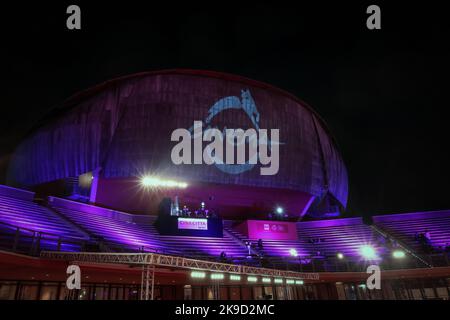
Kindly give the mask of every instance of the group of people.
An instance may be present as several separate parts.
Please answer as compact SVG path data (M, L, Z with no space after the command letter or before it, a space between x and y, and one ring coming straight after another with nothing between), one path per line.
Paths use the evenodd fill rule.
M312 238L308 239L308 242L312 244L317 244L325 242L325 239L323 238Z
M424 231L426 232L420 233L417 232L414 237L417 242L421 245L423 250L428 253L430 253L434 250L433 249L431 242L431 235L429 231L427 230Z
M431 235L429 231L425 229L425 232L421 233L416 233L414 237L417 242L421 245L423 250L428 253L449 253L450 251L450 244L448 243L442 246L434 247L433 246L431 240Z
M431 241L431 235L429 231L427 230L426 229L424 233L418 233L418 231L415 235L415 239L416 241L430 243Z
M279 221L288 220L289 217L288 214L284 213L285 214L269 213L267 217L268 217L268 220L277 220Z
M204 218L209 218L211 215L209 210L204 208L204 203L202 203L202 205L196 210L192 211L185 205L179 212L179 216L187 217Z
M186 205L183 206L180 210L178 204L178 199L176 196L175 202L171 203L171 208L170 210L172 215L183 217L205 218L212 218L217 216L216 213L209 209L206 209L205 202L201 202L199 208L195 209L197 210L192 210Z

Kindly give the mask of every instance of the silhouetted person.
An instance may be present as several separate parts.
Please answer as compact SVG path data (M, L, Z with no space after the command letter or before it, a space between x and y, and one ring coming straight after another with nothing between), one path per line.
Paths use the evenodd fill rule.
M226 261L227 257L226 253L223 251L220 253L220 259L222 262Z
M259 239L257 245L259 250L263 250L263 244L262 239Z
M445 249L444 247L445 251L446 252L450 252L450 246L447 242L445 245Z

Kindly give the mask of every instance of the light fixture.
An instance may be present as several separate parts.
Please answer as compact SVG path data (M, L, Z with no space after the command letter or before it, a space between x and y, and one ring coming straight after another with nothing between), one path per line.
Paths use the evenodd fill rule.
M360 253L365 259L370 260L375 259L376 257L376 252L374 248L368 245L367 245L360 247Z
M229 280L235 281L239 281L241 280L241 276L239 275L231 274L229 278L231 279Z
M205 272L196 271L192 271L191 273L191 277L194 278L205 278L206 276Z
M278 214L282 214L284 211L282 207L277 207L276 210L277 215Z
M150 177L146 176L145 176L141 178L141 185L145 187L149 187L151 186L153 181L152 180Z
M224 274L220 273L212 273L210 277L211 277L212 280L223 280L224 278Z
M248 276L247 279L248 282L257 282L257 277L253 276Z
M167 188L185 188L188 186L186 182L181 182L179 181L162 179L157 177L149 176L143 176L141 179L141 185L146 188L156 187Z
M278 284L282 284L283 283L283 279L279 278L275 278L277 279L274 279L274 283Z
M286 284L295 284L295 280L293 279L286 279Z
M303 285L304 283L304 281L302 280L295 280L295 284L299 285Z
M262 282L265 283L271 283L271 279L269 278L262 278Z
M337 252L337 258L342 260L344 257L344 255L343 254L339 252L338 254Z
M291 248L289 251L289 254L294 257L297 257L298 255L298 253L296 249L295 248Z
M392 256L397 259L401 259L405 257L405 252L401 250L395 250L394 252L393 250Z

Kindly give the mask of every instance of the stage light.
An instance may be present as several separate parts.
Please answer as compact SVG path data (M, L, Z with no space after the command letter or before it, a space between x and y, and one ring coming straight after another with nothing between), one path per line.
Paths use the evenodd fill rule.
M295 280L295 284L299 285L303 285L304 283L304 281L302 280Z
M392 256L397 259L400 259L405 257L405 252L401 250L395 250L394 252L393 250Z
M178 185L179 188L187 188L188 186L189 185L185 182L179 182Z
M276 210L277 215L278 214L282 214L284 211L282 207L277 207Z
M229 280L235 281L239 281L241 280L241 276L239 275L237 275L231 274L229 278L231 279Z
M286 284L295 284L295 280L293 279L286 279Z
M341 253L337 253L337 258L339 259L343 259L344 257L345 256Z
M269 278L262 278L262 282L265 283L271 283L271 279Z
M375 259L376 257L376 252L374 248L370 246L366 245L360 248L360 253L364 258L368 260Z
M289 250L289 253L291 256L296 257L298 256L298 253L296 249L292 248Z
M205 272L193 271L191 273L191 277L194 278L205 278L206 276Z
M212 273L211 275L211 279L214 280L223 280L224 278L224 274L220 273Z
M257 277L253 276L248 276L247 279L248 282L257 282Z
M150 177L146 176L142 178L141 179L141 183L144 187L148 187L152 185L152 179Z
M141 185L146 188L155 187L155 188L159 187L166 188L185 188L188 186L186 182L180 182L178 181L161 179L157 177L147 176L145 176L141 178Z
M282 284L283 283L283 279L279 278L275 278L277 279L274 279L274 283L278 284Z

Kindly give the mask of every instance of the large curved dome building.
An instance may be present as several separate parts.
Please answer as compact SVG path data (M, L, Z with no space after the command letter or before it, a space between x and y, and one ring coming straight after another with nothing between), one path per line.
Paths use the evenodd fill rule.
M331 211L333 207L346 208L348 185L346 169L335 142L322 119L305 103L288 93L269 85L242 77L216 72L189 70L168 70L137 74L109 81L75 95L40 122L18 147L11 162L9 178L16 185L41 190L66 192L69 181L78 185L78 194L84 194L92 202L106 207L138 213L153 213L164 198L178 196L181 204L194 204L203 201L222 214L236 216L266 214L276 206L282 206L291 217L300 217L308 213L319 214ZM191 131L195 120L201 122L204 126L224 130L228 128L279 129L279 165L275 174L262 175L260 169L265 166L259 162L255 164L175 164L171 156L177 142L172 139L173 130L184 128ZM171 182L144 189L140 182L143 177L150 177L150 182Z

